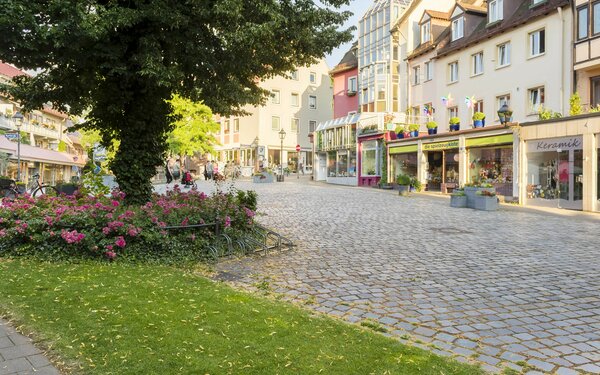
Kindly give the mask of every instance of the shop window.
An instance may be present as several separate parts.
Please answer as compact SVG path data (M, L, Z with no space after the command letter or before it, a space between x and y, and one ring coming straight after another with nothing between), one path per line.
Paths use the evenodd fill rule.
M349 152L348 172L348 177L356 177L356 169L357 159L357 155L355 150L353 150Z
M445 151L444 174L444 182L447 184L455 184L455 185L459 183L459 155L458 150L449 150Z
M483 148L473 148L469 150L469 157L468 180L472 182L484 182L493 184L496 188L499 195L512 196L513 168L513 150L512 145L508 146Z
M596 210L600 212L600 148L598 148L597 153L597 199ZM600 140L600 136L597 136L598 140L599 142Z
M377 140L373 140L371 141L366 141L362 143L361 166L361 176L377 176L380 174L379 169L379 145Z
M408 175L412 178L417 178L417 153L415 152L413 153L407 153L391 155L391 174L395 180L398 175L403 174Z

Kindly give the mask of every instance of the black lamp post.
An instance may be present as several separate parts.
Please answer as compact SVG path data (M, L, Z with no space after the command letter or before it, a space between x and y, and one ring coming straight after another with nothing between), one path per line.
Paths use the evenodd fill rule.
M284 129L283 128L278 132L281 141L280 156L280 181L283 181L283 141L286 135L286 133Z
M21 173L20 154L20 150L21 138L20 129L22 125L24 117L21 113L17 111L12 117L12 119L17 130L18 149L17 150L17 181L21 181Z
M500 108L497 112L499 117L499 119L502 125L506 125L507 123L511 121L513 112L508 106L505 102Z

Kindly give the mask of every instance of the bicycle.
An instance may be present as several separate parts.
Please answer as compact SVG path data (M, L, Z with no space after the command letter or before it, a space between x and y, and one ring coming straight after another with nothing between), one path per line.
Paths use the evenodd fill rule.
M48 196L55 197L59 195L58 191L55 187L43 182L41 184L39 180L40 179L40 175L36 173L31 177L30 182L27 189L34 198L38 198L45 195Z
M1 191L0 196L3 198L11 199L11 200L16 198L19 193L16 185L16 181L14 180L2 180L2 184L0 186Z

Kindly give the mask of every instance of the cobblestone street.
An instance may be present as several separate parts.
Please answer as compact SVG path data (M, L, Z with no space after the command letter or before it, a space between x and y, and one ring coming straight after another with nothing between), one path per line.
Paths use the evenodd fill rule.
M499 212L485 212L466 209L451 209L446 199L417 194L404 199L393 192L366 188L339 187L288 178L285 183L261 184L238 182L237 187L258 191L261 222L293 240L299 246L290 252L223 262L218 267L221 277L250 288L258 282L266 282L273 291L315 310L351 322L374 320L386 327L391 335L445 356L456 356L460 360L478 361L489 371L497 371L509 366L519 371L570 374L580 371L600 374L600 252L598 231L599 217L581 214L566 216L504 206ZM209 190L209 185L202 181L199 188Z

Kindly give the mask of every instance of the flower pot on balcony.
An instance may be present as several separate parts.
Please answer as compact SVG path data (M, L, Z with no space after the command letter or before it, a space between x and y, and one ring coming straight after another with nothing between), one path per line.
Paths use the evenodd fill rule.
M419 131L411 131L410 133L410 137L415 138L419 136Z
M460 129L460 124L453 124L449 125L449 127L450 131L459 131Z
M433 135L437 134L437 128L428 128L428 133L429 135Z
M483 120L474 120L473 126L475 127L473 128L480 128L484 127L484 123Z

